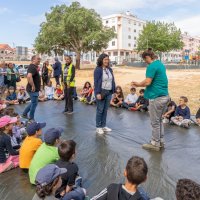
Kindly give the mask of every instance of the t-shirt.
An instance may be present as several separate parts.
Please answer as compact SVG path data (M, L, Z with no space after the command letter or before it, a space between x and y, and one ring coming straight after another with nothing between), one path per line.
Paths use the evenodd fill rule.
M56 162L59 158L58 151L57 147L48 145L45 143L43 143L38 149L33 157L32 161L31 162L29 170L29 174L30 182L33 184L35 184L35 179L38 171L42 168L48 164L51 164Z
M152 79L152 83L148 86L146 88L145 93L144 95L146 99L154 99L163 96L167 96L168 94L168 79L166 73L166 69L164 65L158 60L157 60L153 62L147 67L146 74L146 78L150 78Z
M46 196L46 197L41 199L41 197L40 199L36 193L32 199L33 200L59 200L52 195L48 196Z
M42 140L33 136L27 136L23 142L20 149L19 160L19 164L20 168L25 169L29 169L31 161L38 148L41 146L42 142Z
M138 98L137 94L128 94L125 100L125 103L129 102L133 103L137 103L136 102Z
M61 176L62 178L62 185L61 187L69 185L67 186L73 186L75 184L75 180L78 175L78 167L76 163L64 161L60 159L55 163L59 168L66 168L67 170L67 172Z
M4 133L0 133L0 163L5 163L7 159L7 158L6 154L9 153L9 155L18 155L19 153L18 151L14 150L11 144L11 140L10 136Z
M112 90L112 85L113 77L109 69L103 69L102 85L102 89L108 90Z
M34 84L36 89L35 92L39 92L40 90L41 84L41 80L40 75L37 69L38 67L36 65L32 64L30 64L27 71L27 74L30 73L32 74ZM28 82L27 87L28 88L26 88L28 92L31 92L32 88L30 84Z
M45 87L45 94L46 96L50 95L54 95L54 87L50 86L52 87L46 86Z

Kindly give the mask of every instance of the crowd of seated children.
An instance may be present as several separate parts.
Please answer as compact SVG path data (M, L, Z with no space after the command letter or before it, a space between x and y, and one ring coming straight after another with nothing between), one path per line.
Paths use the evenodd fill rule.
M129 107L129 110L136 111L144 112L148 111L149 101L149 100L144 98L144 89L141 89L139 92L140 95L139 96L133 107Z
M17 95L13 86L11 86L8 88L7 95L6 99L8 104L11 105L19 104L18 100L17 99Z
M25 87L21 86L19 89L19 91L17 95L17 99L20 105L21 104L23 103L23 104L27 102L28 101L30 101L30 98L28 94L25 89Z
M136 93L136 88L131 88L130 90L130 94L128 94L123 103L122 106L123 107L127 109L134 107L136 102L138 98L137 94Z
M171 118L171 124L174 124L185 128L189 128L191 123L190 116L190 110L188 106L187 107L188 99L188 98L184 96L181 96L179 102L179 106L176 107L178 108L176 108L174 117Z
M174 117L177 106L175 102L171 99L170 99L167 105L167 107L166 111L163 115L162 117L163 119L163 123L169 123L170 122L172 117Z
M124 99L124 97L122 89L119 85L118 87L117 85L115 93L113 94L110 102L110 105L116 107L121 107L123 103Z
M44 92L45 90L45 96L47 100L53 100L54 98L54 87L52 85L52 81L48 81L48 83L45 87Z
M64 100L64 93L62 89L61 90L61 85L57 84L56 87L56 89L54 95L54 100L59 100L57 101Z
M90 82L85 82L84 86L81 92L81 95L79 99L81 102L87 102L88 97L92 96L91 95L92 87Z

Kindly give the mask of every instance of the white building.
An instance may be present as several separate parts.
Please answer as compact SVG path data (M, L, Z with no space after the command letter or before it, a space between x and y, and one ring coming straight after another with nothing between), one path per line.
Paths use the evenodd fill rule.
M111 61L115 61L119 64L123 63L123 61L133 53L137 46L137 40L146 22L145 21L140 19L133 15L129 12L124 13L126 14L115 14L107 16L102 18L104 27L105 26L110 27L114 29L117 36L109 42L108 47L104 52L108 54L110 57Z

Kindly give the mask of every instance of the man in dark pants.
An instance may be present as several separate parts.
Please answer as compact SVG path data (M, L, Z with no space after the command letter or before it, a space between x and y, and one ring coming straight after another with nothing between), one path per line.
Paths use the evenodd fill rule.
M72 58L69 56L65 56L65 60L66 64L62 66L62 83L64 88L65 98L65 109L63 113L72 114L73 112L73 99L72 97L75 85L75 68L73 64L72 63Z
M29 119L34 121L34 116L35 112L38 102L38 98L41 85L41 80L40 75L38 71L38 67L40 63L40 57L36 55L34 55L31 60L31 63L28 68L27 73L27 78L28 82L27 87L26 89L30 96L31 102L25 109L23 113L22 117L27 118L28 118L28 112L29 114Z
M53 66L54 72L54 76L56 83L56 85L60 85L60 81L59 81L61 73L61 63L56 56L55 60L55 64Z

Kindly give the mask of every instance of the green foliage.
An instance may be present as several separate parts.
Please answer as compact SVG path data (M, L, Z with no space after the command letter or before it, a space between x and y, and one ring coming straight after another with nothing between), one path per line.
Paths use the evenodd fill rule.
M183 48L183 43L181 39L181 31L172 23L157 22L153 21L154 22L147 22L147 23L139 37L137 43L137 50L140 51L145 50L150 47L156 52L162 53L163 52L167 52L173 50L178 50Z
M97 52L102 50L102 48L106 48L110 40L116 36L112 29L104 27L101 19L100 15L96 13L94 9L87 9L81 6L79 2L73 2L68 8L66 5L56 6L51 8L51 12L46 14L46 22L42 23L40 31L35 41L35 46L36 50L40 53L46 53L51 54L52 50L57 54L62 54L64 50L68 50L76 52L77 60L77 66L79 69L80 61L80 55L91 50L97 51Z

